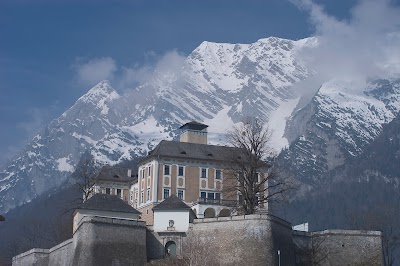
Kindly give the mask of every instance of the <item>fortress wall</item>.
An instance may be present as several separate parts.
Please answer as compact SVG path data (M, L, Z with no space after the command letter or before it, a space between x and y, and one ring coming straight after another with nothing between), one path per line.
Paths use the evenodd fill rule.
M188 241L201 242L201 246L209 248L203 253L211 253L218 261L222 265L278 265L278 256L277 251L280 249L281 265L294 265L294 247L292 237L292 231L290 223L271 215L256 215L237 216L218 218L199 219L195 220L193 225L190 229L184 246L188 246Z
M143 265L147 262L146 251L146 230L145 223L140 221L98 217L85 217L79 224L74 236L73 246L75 251L72 263L74 265L83 265L88 266L93 265L127 265L136 266Z
M73 244L73 239L69 239L55 246L49 250L49 260L48 265L55 266L59 266L72 265L71 263L72 259L71 254L73 254L73 247L72 242Z
M317 263L321 265L337 266L342 265L383 265L382 233L378 231L346 230L326 230L313 233L305 232L293 231L293 236L296 252L296 262L300 265L309 265L313 263Z
M326 231L314 232L312 234L312 239L314 243L320 243L322 252L326 253L326 265L383 265L382 240L382 233L378 231L345 230L324 230Z
M20 254L12 258L12 265L15 266L25 266L29 265L36 266L48 265L49 255L49 250L47 249L43 249L35 248Z

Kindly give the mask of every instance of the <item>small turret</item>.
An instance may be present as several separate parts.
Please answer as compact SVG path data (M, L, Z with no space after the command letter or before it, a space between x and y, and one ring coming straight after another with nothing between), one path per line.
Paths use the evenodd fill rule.
M207 144L207 130L208 126L194 121L181 125L180 130L181 128L182 132L180 136L180 142L184 142L202 144Z

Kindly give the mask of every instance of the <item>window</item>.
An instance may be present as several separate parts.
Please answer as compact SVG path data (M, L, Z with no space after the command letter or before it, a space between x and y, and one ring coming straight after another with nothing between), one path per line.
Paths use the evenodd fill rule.
M110 188L106 188L106 194L111 194L111 189Z
M151 200L150 199L150 189L147 189L147 201Z
M170 195L170 189L164 189L164 199L167 199Z
M152 175L151 174L151 168L152 167L148 166L148 176Z
M201 191L200 193L200 197L202 200L202 202L206 202L213 203L219 202L221 198L221 193L217 192L211 192Z
M184 176L184 167L183 166L179 166L178 169L178 176Z
M145 202L144 201L144 193L142 190L141 195L141 203Z
M201 168L201 178L206 178L207 176L207 169L205 168Z
M122 195L121 190L122 189L117 189L117 196L121 198Z
M217 179L221 179L221 170L220 169L216 169L215 172L215 178Z
M201 192L200 196L202 199L206 199L206 192Z
M170 166L168 165L164 165L164 175L170 175Z
M142 179L144 179L145 175L145 168L143 168L142 171Z
M182 200L184 200L184 191L182 190L178 190L178 198Z

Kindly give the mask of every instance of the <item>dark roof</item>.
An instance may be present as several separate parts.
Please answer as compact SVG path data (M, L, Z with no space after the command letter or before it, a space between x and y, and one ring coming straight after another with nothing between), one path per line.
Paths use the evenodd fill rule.
M153 210L157 210L174 209L192 209L187 205L180 199L175 195L174 194L172 195L163 201L153 208Z
M150 152L148 156L141 160L141 162L151 157L157 156L176 157L174 158L194 159L209 160L231 162L233 158L237 158L241 153L241 149L233 147L212 145L202 144L183 142L173 141L169 141L163 140Z
M98 193L94 195L82 204L78 209L95 210L105 211L120 212L131 213L135 213L139 214L140 212L135 209L128 204L124 201L115 195L103 194Z
M202 130L208 127L209 126L195 121L190 121L192 122L189 122L181 126L180 129L187 129L198 130Z
M114 167L108 166L104 166L96 178L97 180L101 180L119 182L133 182L134 178L130 176L127 175L128 171L128 169L124 168ZM132 172L134 174L133 169Z

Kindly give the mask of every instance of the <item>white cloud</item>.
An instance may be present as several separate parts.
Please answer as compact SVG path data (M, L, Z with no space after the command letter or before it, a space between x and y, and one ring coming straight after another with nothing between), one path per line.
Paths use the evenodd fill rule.
M73 67L77 72L78 80L86 85L93 85L105 79L112 80L116 71L117 71L117 67L115 62L113 58L107 57L100 58L94 58L88 61L84 62L80 59L76 60L78 61Z
M147 62L142 65L135 65L131 67L123 67L121 76L119 78L119 83L118 87L120 87L124 89L133 88L139 85L143 85L145 83L149 81L156 76L159 76L163 78L172 78L176 79L180 75L183 65L185 61L186 57L177 51L175 50L171 50L160 56L157 56L154 52L150 52L145 55L148 60L153 62Z
M308 66L317 71L318 75L323 79L335 77L337 78L357 80L363 82L366 78L381 77L400 73L400 9L387 0L362 0L352 9L350 18L346 20L339 20L334 17L327 14L321 6L316 4L311 0L294 0L295 3L309 12L310 16L310 21L315 29L315 36L319 38L318 46L316 47L300 51L298 55Z

